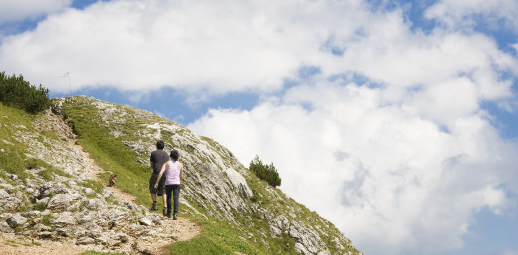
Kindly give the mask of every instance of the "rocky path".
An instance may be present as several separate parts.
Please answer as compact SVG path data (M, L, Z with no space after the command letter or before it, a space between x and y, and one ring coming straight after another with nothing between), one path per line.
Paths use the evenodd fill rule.
M158 232L151 235L143 235L138 238L137 247L125 245L121 245L119 249L99 250L106 253L141 254L165 255L169 253L169 248L171 244L177 241L184 241L189 240L197 236L201 230L201 226L194 222L188 219L180 217L179 220L173 220L147 211L146 214L153 215L154 220L149 228L153 229ZM79 245L72 240L66 240L55 241L50 238L40 239L14 233L0 233L0 254L5 255L39 254L46 255L71 255L80 254L88 250L98 250L90 247L92 246ZM100 179L100 175L105 171L95 161L80 145L76 144L76 139L68 126L61 118L53 114L49 111L46 116L45 120L38 124L41 130L54 130L58 136L68 141L68 148L81 158L84 164L81 170L77 172L77 179L88 179L95 180L105 185L109 184L107 180ZM134 205L136 198L116 187L105 187L108 192L112 194L115 199Z
M172 234L172 239L176 241L184 241L192 239L200 233L202 227L186 218L179 217L179 220L174 220L164 217L161 223L163 230L164 237L168 236ZM98 165L88 152L87 152L79 145L74 141L69 141L70 146L80 152L87 163L89 171L85 172L87 178L92 179L104 184L106 189L115 195L116 198L128 202L135 203L136 197L117 188L116 185L113 187L107 187L108 181L100 178L100 174L104 173L104 169ZM164 255L168 254L169 247L173 242L170 241L171 238L143 240L140 244L144 248L141 250L146 250L155 255ZM55 252L51 254L56 254Z

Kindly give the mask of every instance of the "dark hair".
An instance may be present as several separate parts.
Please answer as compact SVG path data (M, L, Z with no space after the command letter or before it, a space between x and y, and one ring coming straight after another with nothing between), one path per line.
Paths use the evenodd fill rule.
M172 150L170 154L170 157L175 161L177 161L179 157L179 154L177 150Z
M156 145L157 149L163 149L164 147L164 142L162 140L158 140L160 141L157 141Z

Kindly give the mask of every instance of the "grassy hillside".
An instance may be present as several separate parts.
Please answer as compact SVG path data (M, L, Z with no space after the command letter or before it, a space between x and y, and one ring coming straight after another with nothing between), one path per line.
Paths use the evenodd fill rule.
M180 215L190 218L199 222L203 225L203 230L200 236L191 241L177 243L171 247L171 254L234 254L238 252L245 254L296 254L294 240L286 232L274 237L270 233L270 224L268 218L283 213L289 213L297 220L304 222L318 233L332 254L342 254L344 249L337 248L345 244L345 250L352 254L360 254L346 239L340 238L340 233L333 225L305 207L286 197L280 190L269 187L267 183L259 179L253 174L247 174L246 180L254 195L246 202L248 207L262 208L251 213L234 210L234 222L230 223L206 209L208 202L193 201L188 198L184 197L188 202L198 213L185 206L180 205ZM116 106L123 113L121 119L102 120L106 115L102 108L95 105L92 100L82 97L76 97L63 103L63 110L68 122L77 134L79 143L87 150L104 169L116 173L118 177L118 187L138 197L138 203L149 207L150 201L147 186L150 170L148 166L148 154L139 153L128 146L129 142L139 143L144 137L136 135L142 132L143 126L169 121L147 112L121 105ZM180 148L185 153L193 152L192 145L183 143L172 137L179 134L184 137L195 136L188 130L181 127L175 132L161 129L160 136L171 148ZM210 146L213 151L219 151L223 156L226 149L209 138L202 137L206 145ZM195 180L188 176L184 181L184 186L194 185ZM209 156L198 156L195 160L204 161L215 160ZM186 161L184 154L181 160ZM153 139L150 143L155 144Z
M167 151L174 148L179 150L185 166L185 177L183 181L181 197L183 201L180 207L180 216L194 220L201 224L203 229L200 235L189 241L175 243L170 249L170 254L296 254L301 242L311 240L316 241L314 254L360 254L342 234L329 222L258 178L235 159L230 151L209 138L199 136L173 122L150 113L126 106L113 104L85 97L73 97L64 99L54 99L53 103L77 135L77 142L86 150L105 171L103 179L107 179L110 172L118 175L117 187L137 197L137 203L146 207L151 205L147 186L151 170L149 166L149 154L158 138L165 141ZM14 185L8 174L14 174L23 181L27 176L27 169L42 168L37 173L47 180L52 180L55 175L67 176L61 166L55 167L46 162L45 157L58 155L41 155L40 159L27 156L31 146L24 137L29 136L42 144L68 143L53 131L40 131L34 124L45 118L43 114L29 114L21 110L0 104L0 178ZM254 195L246 196L233 186L227 175L231 173L230 168L241 174ZM93 181L89 181L83 184L99 193L104 185ZM38 208L21 208L22 211L38 210ZM27 205L34 207L36 204L28 202ZM103 254L96 252L88 252L87 254ZM319 253L324 248L328 253ZM217 203L222 199L225 203Z
M34 122L42 118L42 114L30 114L23 110L7 106L0 102L0 163L2 171L0 171L0 178L12 183L7 176L7 174L14 174L24 182L28 175L26 169L33 169L41 167L46 169L37 173L49 181L54 174L66 176L66 173L50 165L46 162L40 159L29 157L25 154L29 152L31 145L24 142L20 137L24 134L33 134L37 136L39 141L46 142L59 142L59 139L55 133L51 131L45 132L39 132L33 126ZM31 208L22 208L22 210L27 210Z

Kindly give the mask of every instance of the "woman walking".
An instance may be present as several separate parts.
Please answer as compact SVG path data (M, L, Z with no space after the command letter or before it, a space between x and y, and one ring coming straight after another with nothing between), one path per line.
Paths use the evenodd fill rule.
M165 216L171 218L171 193L173 193L174 203L173 220L177 220L179 200L180 186L180 182L182 178L183 164L178 161L179 155L178 151L174 150L170 152L170 160L163 164L158 176L157 180L159 180L164 173L164 171L166 176L165 183L165 191L167 198L167 207ZM158 187L158 181L155 183L155 188Z

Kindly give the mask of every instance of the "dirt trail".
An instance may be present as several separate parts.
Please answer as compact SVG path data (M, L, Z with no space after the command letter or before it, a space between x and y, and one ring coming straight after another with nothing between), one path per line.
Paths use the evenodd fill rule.
M39 254L40 255L77 255L87 251L82 247L70 242L59 242L47 240L43 240L12 234L2 233L0 236L0 254L5 255ZM100 175L106 171L99 166L86 150L76 143L75 136L70 134L71 132L70 128L61 120L59 124L64 124L66 128L60 127L61 130L56 130L55 126L52 128L59 136L67 138L70 147L80 153L86 162L86 169L84 173L86 178L95 180L105 185L105 188L113 194L118 199L130 202L135 203L136 197L115 187L107 187L108 181L100 178ZM175 241L187 241L197 236L201 231L201 226L191 220L181 217L176 221L165 217L161 222L161 226L164 230L164 236L169 235L173 235ZM140 240L140 245L146 248L149 253L153 255L164 255L169 254L169 247L173 244L168 237L162 240L148 239L144 237ZM46 117L52 119L55 124L58 117L49 112ZM47 116L50 114L54 116Z

